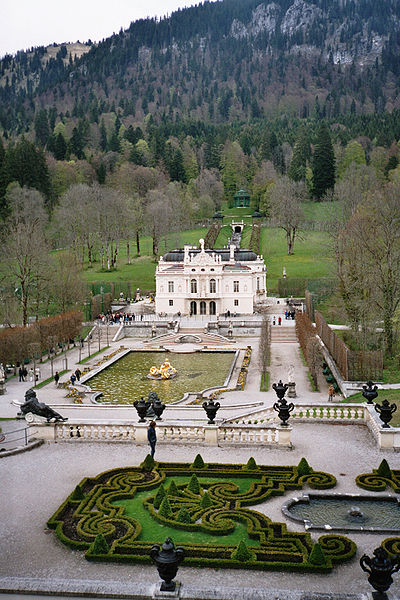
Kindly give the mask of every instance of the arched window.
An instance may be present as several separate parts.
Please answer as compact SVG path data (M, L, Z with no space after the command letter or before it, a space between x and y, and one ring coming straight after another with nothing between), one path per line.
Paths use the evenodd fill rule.
M205 315L206 313L206 302L202 301L200 303L200 313L201 315Z
M191 282L191 293L197 293L197 281L194 279L192 279Z
M214 279L210 279L210 293L216 293L216 280Z
M212 302L211 300L209 309L210 311L210 315L216 315L216 304L213 300Z

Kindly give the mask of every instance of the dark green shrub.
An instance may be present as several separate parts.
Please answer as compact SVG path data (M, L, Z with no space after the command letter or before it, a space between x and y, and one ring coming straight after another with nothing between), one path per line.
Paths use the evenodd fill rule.
M181 523L191 523L192 521L191 515L185 507L182 507L179 511L177 515L177 521Z
M161 516L168 519L172 516L172 512L170 504L168 498L167 494L162 501L159 510L160 517Z
M383 459L380 464L377 470L377 474L382 477L386 478L390 480L392 479L392 472L386 459Z
M302 457L297 468L299 477L310 474L312 470L306 459Z
M155 462L153 457L149 454L148 454L145 459L140 465L140 468L145 472L151 472L153 469L155 465Z
M315 543L312 549L310 554L309 559L310 564L318 566L323 565L325 565L327 561L324 553L319 543Z
M174 480L171 480L171 482L168 489L168 495L172 496L176 496L180 494L180 493L176 485Z
M159 487L155 497L154 500L153 506L157 509L159 509L162 502L166 495L166 492L164 486L161 484Z
M254 470L258 469L258 467L254 458L252 457L250 457L246 464L243 468L246 470Z
M197 454L191 466L191 468L196 469L203 469L205 466L205 464L200 454Z
M236 548L232 554L231 553L231 558L238 561L243 562L247 562L251 560L254 560L254 555L247 547L244 541L242 540L241 540Z
M110 549L108 544L103 534L98 534L89 548L88 551L89 554L93 554L97 555L102 554L108 554L108 553Z
M201 490L199 482L197 476L193 474L186 489L197 495L200 494L200 490Z
M200 503L202 508L209 508L213 503L207 491L206 493L205 491L204 495L203 495Z
M84 499L85 496L84 495L80 485L77 485L74 490L71 496L71 500L74 500L79 501L83 499Z

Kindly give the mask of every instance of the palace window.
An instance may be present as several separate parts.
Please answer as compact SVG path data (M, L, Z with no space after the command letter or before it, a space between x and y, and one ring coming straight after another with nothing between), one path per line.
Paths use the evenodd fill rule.
M194 279L192 279L191 282L191 293L197 293L197 281Z
M171 298L169 301L169 306L173 306L173 301Z
M172 281L168 281L168 291L169 293L173 293L174 291L174 282Z
M239 300L235 299L234 302L234 306L239 306Z
M239 292L239 281L235 280L233 283L233 291L235 292Z
M211 279L210 282L210 293L216 293L216 281L215 279Z

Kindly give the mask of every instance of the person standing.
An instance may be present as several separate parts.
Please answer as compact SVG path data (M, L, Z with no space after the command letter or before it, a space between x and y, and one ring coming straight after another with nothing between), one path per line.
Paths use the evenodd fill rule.
M56 387L58 387L58 381L59 383L60 376L58 372L57 370L54 376L54 379Z
M151 450L151 456L154 457L155 452L155 448L157 440L156 430L155 432L156 423L155 421L151 421L148 428L147 433L148 440Z
M30 368L28 372L29 376L29 381L32 382L33 382L34 377L34 373L33 368Z
M78 383L80 382L80 378L82 373L81 372L79 368L78 367L75 371L75 375Z
M279 315L278 320L278 324L280 327L282 320L280 316Z
M328 401L333 401L335 394L334 386L332 384L329 386L328 393Z
M75 383L76 378L75 374L72 374L70 377L71 384L74 385Z
M28 372L25 366L23 368L23 381L27 381L26 380L28 373Z
M21 367L20 366L18 371L19 377L19 382L23 382L24 381L23 372L23 368Z

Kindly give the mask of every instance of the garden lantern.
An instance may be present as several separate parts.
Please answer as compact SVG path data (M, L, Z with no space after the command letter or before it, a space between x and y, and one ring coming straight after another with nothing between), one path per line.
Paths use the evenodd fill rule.
M362 394L366 399L368 404L373 404L373 400L377 399L378 394L377 389L378 389L376 385L374 385L372 381L368 381L366 385L363 386L363 390Z
M374 595L375 599L381 598L383 599L387 598L386 592L390 587L393 582L392 574L400 570L400 558L398 557L390 558L386 550L380 546L373 551L374 558L372 558L365 554L360 558L360 564L362 569L369 574L368 581L373 588L379 593Z
M179 565L184 559L184 550L180 547L175 548L171 538L167 538L161 548L157 544L152 547L150 551L150 556L156 566L161 579L163 579L163 583L161 584L160 591L166 591L171 592L175 591L176 586L176 582L173 580L177 573Z

